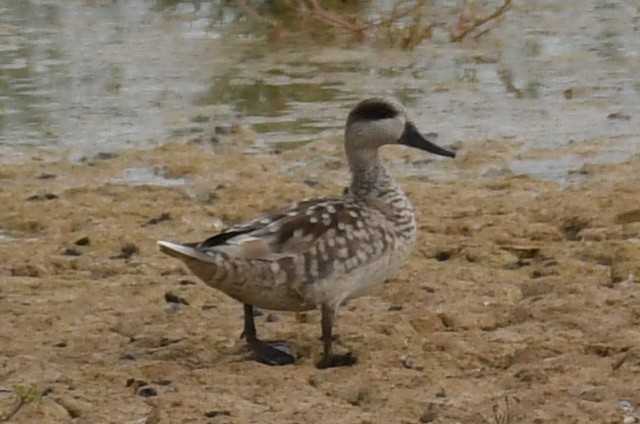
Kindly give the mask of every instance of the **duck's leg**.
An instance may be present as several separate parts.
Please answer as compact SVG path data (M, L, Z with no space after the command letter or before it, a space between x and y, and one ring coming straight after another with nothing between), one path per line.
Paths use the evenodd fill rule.
M321 339L323 343L323 357L317 365L317 368L323 369L333 367L351 366L357 362L357 358L350 351L345 354L336 354L332 353L332 333L335 310L330 306L326 304L323 304L321 310L322 317L321 319L322 335Z
M249 347L253 352L259 362L269 365L285 365L292 364L295 359L291 353L291 349L287 343L282 341L266 342L258 339L255 325L252 305L244 304L244 328L243 335Z

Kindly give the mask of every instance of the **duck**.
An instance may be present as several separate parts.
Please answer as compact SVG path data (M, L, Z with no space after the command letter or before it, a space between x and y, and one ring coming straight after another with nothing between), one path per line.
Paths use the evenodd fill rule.
M411 202L385 166L378 151L382 146L399 144L453 159L457 154L430 141L407 116L404 106L393 98L368 98L357 103L348 115L344 132L344 148L351 176L350 186L341 197L322 197L302 200L260 215L253 220L235 225L200 242L184 243L157 240L159 251L183 262L189 270L207 285L222 292L244 305L244 325L242 335L256 360L267 365L285 365L295 363L295 358L288 343L284 341L263 341L258 337L254 319L255 308L277 311L305 311L321 309L322 358L315 365L320 369L354 365L358 357L351 352L339 354L333 351L333 329L339 307L349 300L368 294L393 277L412 252L418 231L414 209Z

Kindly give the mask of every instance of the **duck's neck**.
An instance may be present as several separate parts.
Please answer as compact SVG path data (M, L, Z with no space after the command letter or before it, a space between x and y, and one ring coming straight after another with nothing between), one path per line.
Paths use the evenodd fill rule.
M388 220L394 224L393 228L397 231L399 237L405 240L404 244L408 252L415 241L417 228L413 206L403 191L386 169L383 164L376 150L369 151L359 151L348 156L352 175L352 180L348 195L357 200L362 201L381 212Z
M349 191L352 196L359 198L363 198L378 197L387 194L392 191L397 191L402 192L400 188L384 166L380 157L376 149L363 149L353 152L349 152L348 157L349 164L352 175L352 179Z

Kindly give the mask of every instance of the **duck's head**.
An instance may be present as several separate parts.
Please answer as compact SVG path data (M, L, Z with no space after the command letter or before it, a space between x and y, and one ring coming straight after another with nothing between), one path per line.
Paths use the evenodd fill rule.
M345 141L347 150L374 150L384 145L391 144L402 144L443 156L454 158L455 153L439 146L430 141L420 133L412 122L407 119L404 107L399 102L389 99L371 98L362 101L355 106L349 114L345 131Z

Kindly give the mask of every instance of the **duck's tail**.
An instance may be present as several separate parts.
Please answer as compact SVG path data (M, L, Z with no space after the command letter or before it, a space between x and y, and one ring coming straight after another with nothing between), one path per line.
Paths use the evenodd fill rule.
M211 256L206 254L195 248L195 245L186 245L160 240L162 241L157 241L157 247L159 251L168 255L186 262L194 260L211 263L215 259Z

